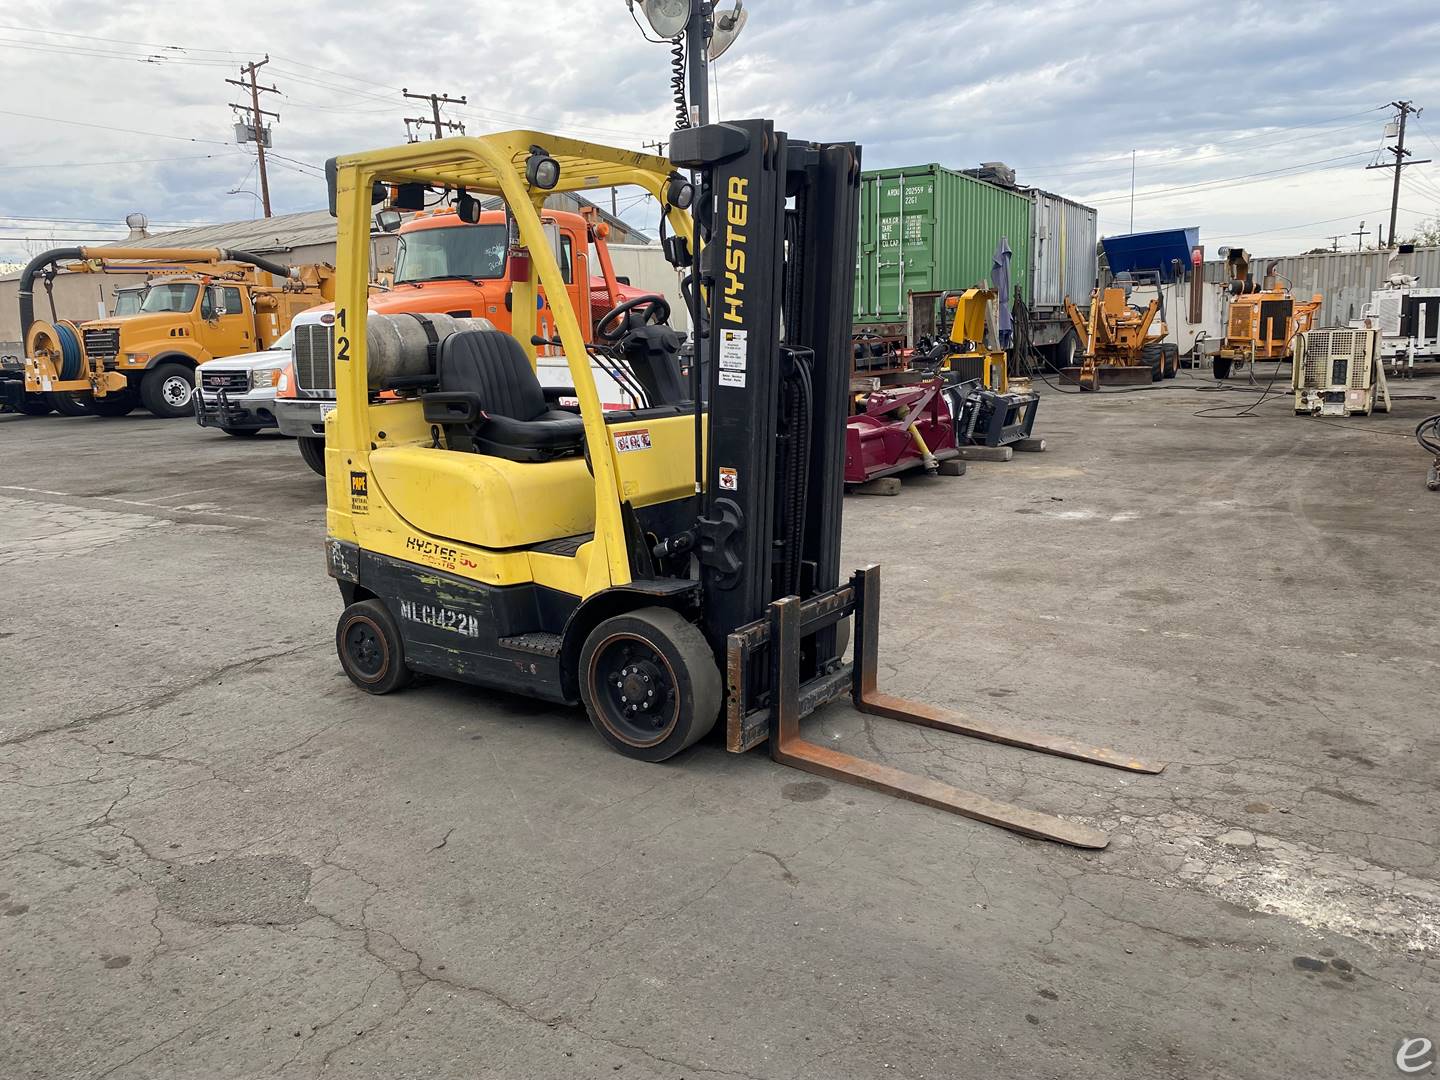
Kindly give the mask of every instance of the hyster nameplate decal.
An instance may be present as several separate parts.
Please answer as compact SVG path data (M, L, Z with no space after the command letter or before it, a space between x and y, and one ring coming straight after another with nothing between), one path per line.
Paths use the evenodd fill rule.
M400 608L402 617L412 622L453 632L471 638L479 638L479 621L476 616L453 610L442 606L416 602L409 600L400 600Z

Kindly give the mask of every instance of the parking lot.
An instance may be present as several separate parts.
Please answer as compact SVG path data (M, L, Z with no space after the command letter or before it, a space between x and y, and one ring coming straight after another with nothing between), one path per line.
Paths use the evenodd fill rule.
M900 496L846 501L845 562L884 565L881 686L908 696L1170 762L1161 776L1135 776L830 709L810 723L819 741L1108 831L1107 851L1070 850L788 769L709 741L660 766L608 753L581 712L432 680L383 699L360 694L341 673L332 642L340 595L324 571L324 487L282 438L233 439L184 421L0 416L0 817L7 823L0 877L0 1059L5 1077L669 1077L1389 1077L1401 1038L1440 1038L1440 838L1435 496L1409 430L1435 403L1400 399L1393 415L1320 422L1293 417L1283 397L1240 419L1193 415L1253 398L1170 391L1096 396L1045 394L1037 427L1051 449L949 478L908 478Z

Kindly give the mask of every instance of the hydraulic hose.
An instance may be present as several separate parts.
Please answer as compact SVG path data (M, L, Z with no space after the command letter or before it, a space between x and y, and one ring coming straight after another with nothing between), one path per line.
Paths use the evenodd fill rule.
M29 330L34 321L34 309L33 286L35 277L47 266L62 260L81 259L85 257L85 249L76 247L54 249L37 255L23 268L19 281L18 290L20 325L20 334L22 345L27 340Z
M113 248L88 248L80 247L52 249L34 257L21 272L18 291L21 338L22 342L26 339L34 318L33 286L35 277L46 267L63 261L123 259L182 260L192 262L236 262L248 264L282 279L294 277L291 267L239 249L164 249L126 248L121 246Z

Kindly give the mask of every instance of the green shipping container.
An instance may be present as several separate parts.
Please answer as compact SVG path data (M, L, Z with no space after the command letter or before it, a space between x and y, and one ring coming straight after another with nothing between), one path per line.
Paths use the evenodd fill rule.
M1011 287L1029 287L1031 200L1024 195L933 164L862 172L854 320L857 324L902 323L908 318L909 294L965 289L991 279L993 256L1001 236L1007 238L1012 251Z

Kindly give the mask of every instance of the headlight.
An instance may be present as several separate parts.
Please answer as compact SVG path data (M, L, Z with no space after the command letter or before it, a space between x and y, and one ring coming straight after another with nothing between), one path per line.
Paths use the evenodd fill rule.
M261 368L252 370L251 388L264 388L273 386L279 370L275 368Z
M280 373L279 377L275 382L277 394L282 396L287 394L289 390L289 375L288 370Z

